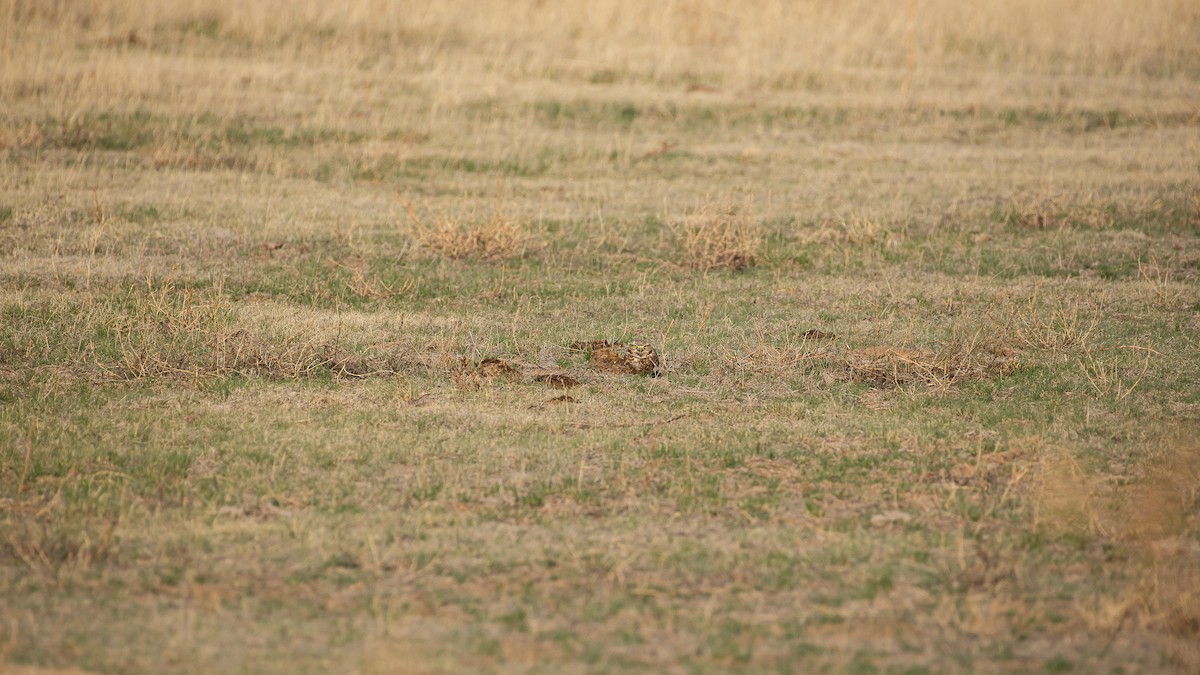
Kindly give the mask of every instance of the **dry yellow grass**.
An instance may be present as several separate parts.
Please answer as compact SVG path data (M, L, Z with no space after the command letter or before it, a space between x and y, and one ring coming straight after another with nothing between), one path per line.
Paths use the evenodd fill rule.
M86 38L124 48L156 46L157 31L166 26L189 26L195 38L228 38L268 47L277 45L301 55L337 48L354 57L408 41L406 56L434 60L466 39L478 40L480 56L516 67L537 69L562 60L657 75L695 71L699 64L714 65L730 75L778 77L789 72L846 67L934 68L970 65L1000 66L1077 73L1167 73L1194 67L1195 33L1200 14L1187 0L1104 0L1083 5L1073 0L988 0L967 5L949 0L924 0L884 7L867 0L790 2L784 0L663 2L648 8L628 0L570 0L549 5L531 0L511 0L483 5L463 0L407 3L402 7L382 0L302 1L131 2L127 0L45 3L34 0L5 0L0 9L6 20L6 47L23 33L41 31L53 41L40 47L45 53Z
M446 214L436 214L426 218L420 217L409 203L405 208L409 218L407 231L420 247L433 254L454 260L468 260L492 261L523 256L530 247L530 237L525 226L515 220L505 216L498 206L495 213L487 219L472 223L470 217L465 218Z
M1134 103L1118 91L1097 89L1087 76L1117 76L1124 91L1150 73L1154 88L1179 94L1178 109L1187 110L1188 83L1195 75L1200 12L1189 0L1105 0L1082 5L1074 0L961 2L929 0L885 7L866 0L662 2L648 8L628 0L542 2L510 0L494 3L425 1L398 5L380 0L215 2L41 2L37 0L2 0L0 86L13 114L35 105L69 125L82 113L96 109L204 110L223 115L265 114L278 106L283 84L336 93L308 118L318 125L354 116L354 111L384 93L350 71L338 76L338 69L366 66L414 74L410 85L426 91L433 112L481 96L529 97L529 81L620 76L612 85L620 90L682 91L685 84L701 82L720 92L799 92L814 100L912 105L952 97L959 106L1031 100L1067 102L1082 95L1102 107ZM5 127L5 146L33 142L45 129L26 124ZM271 63L239 61L219 56L226 43L271 55ZM378 112L365 120L383 123ZM319 60L325 69L306 67Z
M755 265L762 242L761 225L755 222L749 209L741 210L731 205L706 204L675 226L677 239L690 265L702 270L721 269L742 270Z

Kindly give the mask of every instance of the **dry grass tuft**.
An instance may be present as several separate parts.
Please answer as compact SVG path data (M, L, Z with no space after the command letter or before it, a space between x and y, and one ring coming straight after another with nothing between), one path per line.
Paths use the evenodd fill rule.
M1030 230L1047 230L1067 228L1101 230L1112 227L1116 221L1140 221L1164 210L1164 203L1159 197L1147 196L1116 203L1098 194L1036 194L1016 197L998 219L1003 225Z
M419 283L414 279L410 279L401 284L395 285L389 285L372 274L362 266L343 265L339 263L337 267L345 270L351 275L347 282L351 290L357 297L375 300L386 300L396 297L401 297L418 287Z
M1062 195L1018 198L1003 219L1004 225L1026 229L1054 229L1073 226L1096 228L1108 227L1112 222L1112 213L1101 204L1093 201L1075 202Z
M3 524L4 536L0 540L0 561L15 560L39 574L62 583L76 575L84 573L91 567L114 559L120 549L116 522L111 520L93 522L65 522L58 518L51 519L13 514Z
M1005 225L1026 229L1053 229L1063 225L1066 212L1062 198L1057 196L1045 197L1027 197L1015 199L1010 210L1003 220Z
M495 261L522 257L530 250L531 238L526 227L520 222L506 216L498 205L493 216L482 222L473 223L457 216L446 213L434 214L424 219L418 216L411 204L406 204L405 208L408 215L410 225L407 232L420 247L436 256L454 260Z
M159 378L188 382L235 375L273 379L302 379L325 373L344 378L393 375L411 364L395 344L367 345L343 344L341 339L312 331L312 326L292 325L270 335L238 318L220 285L206 289L180 288L170 279L161 282L147 281L145 293L111 306L95 308L95 333L104 338L89 337L70 358L78 364L77 370L101 381L115 382ZM86 339L76 335L67 335L76 342Z
M879 388L890 388L922 380L933 380L938 369L934 353L886 346L873 346L847 352L841 360L855 381L864 382Z
M952 340L937 352L885 346L875 346L848 351L841 359L841 363L849 372L852 379L879 388L891 388L912 384L921 384L937 390L945 390L961 380L1001 377L1013 371L1019 364L1011 350L1002 345L982 342L977 334L973 339Z
M1186 303L1189 288L1186 284L1178 283L1173 279L1174 273L1171 266L1162 264L1154 258L1146 262L1138 260L1138 273L1151 297L1151 301L1166 309L1176 310L1181 308Z
M902 239L901 233L890 229L882 225L877 221L857 214L852 214L846 217L830 218L823 219L814 229L800 233L799 240L807 244L830 244L847 248L877 245L889 246L899 243Z
M1039 311L1037 296L1030 296L1022 307L1014 307L1002 325L1003 333L1010 334L1015 342L1021 347L1057 351L1067 351L1084 347L1099 321L1098 317L1081 315L1078 303L1058 300L1045 312Z
M796 336L786 332L783 336L771 335L762 325L755 325L752 333L742 336L740 348L736 349L719 346L715 349L717 358L733 371L742 374L789 372L827 356L830 348L825 342L835 338L833 334L815 330L808 330Z
M675 229L677 239L692 267L703 270L718 269L742 270L751 267L756 263L762 240L761 226L750 221L750 215L731 205L716 205L710 204L702 207L685 218Z
M1123 347L1117 357L1112 359L1098 359L1096 351L1085 345L1077 362L1088 381L1095 395L1100 398L1111 397L1117 401L1125 400L1142 381L1149 370L1151 358L1156 352L1150 347L1129 346Z
M326 371L335 376L360 378L393 375L401 371L406 365L399 355L371 349L363 350L345 348L327 341L310 339L300 335L290 336L278 341L269 341L249 335L242 329L228 336L218 353L224 360L225 370L217 369L213 374L235 373L281 379L298 379Z

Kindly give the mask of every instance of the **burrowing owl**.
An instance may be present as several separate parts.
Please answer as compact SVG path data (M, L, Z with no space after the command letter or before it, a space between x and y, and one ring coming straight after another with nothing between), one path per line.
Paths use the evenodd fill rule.
M658 353L646 340L634 339L626 349L623 355L624 362L632 374L657 376L660 372L660 358Z

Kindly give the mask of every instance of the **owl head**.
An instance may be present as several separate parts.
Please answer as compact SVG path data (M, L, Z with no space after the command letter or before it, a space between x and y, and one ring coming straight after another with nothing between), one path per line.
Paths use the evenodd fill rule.
M653 357L656 352L647 340L636 338L630 342L627 352L630 357L636 359L644 359Z

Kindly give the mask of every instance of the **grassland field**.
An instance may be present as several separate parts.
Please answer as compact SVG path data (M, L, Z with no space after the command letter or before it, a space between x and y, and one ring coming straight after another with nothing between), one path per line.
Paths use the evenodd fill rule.
M1181 672L1200 672L1200 7L1186 0L800 1L499 0L495 2L0 0L0 673ZM658 352L657 377L600 368L596 353L640 341Z

